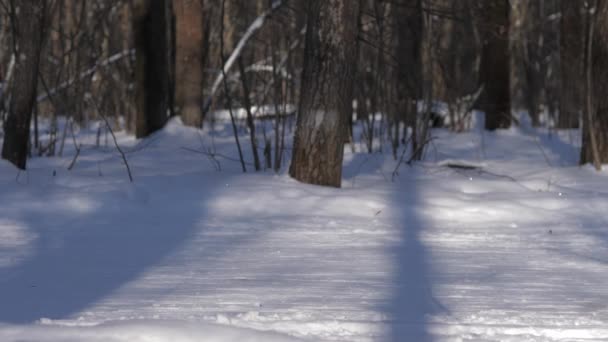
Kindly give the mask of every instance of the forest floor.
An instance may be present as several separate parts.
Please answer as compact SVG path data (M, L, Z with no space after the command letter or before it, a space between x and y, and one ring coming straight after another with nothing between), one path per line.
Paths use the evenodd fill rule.
M437 129L424 162L399 166L398 176L390 153L346 152L343 189L333 189L299 184L284 173L240 173L237 153L229 128L220 125L202 134L173 121L165 130L142 142L119 133L135 180L131 185L120 157L111 145L94 147L95 131L82 131L76 136L84 146L72 171L67 171L75 152L67 145L62 158L32 158L28 173L19 173L5 161L0 161L0 341L130 341L480 341L608 341L608 216L608 173L577 166L577 131L548 134L545 130L515 128L494 133L471 132L458 135ZM217 151L217 161L192 150Z

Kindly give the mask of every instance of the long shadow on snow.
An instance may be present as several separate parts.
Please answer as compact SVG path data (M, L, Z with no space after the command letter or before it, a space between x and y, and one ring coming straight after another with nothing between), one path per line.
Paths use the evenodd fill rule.
M359 152L351 155L348 161L345 161L343 168L343 179L351 181L352 183L356 183L358 175L368 175L382 173L382 169L384 162L384 156L377 153L367 153ZM386 180L390 179L390 174L388 175L383 174Z
M422 233L426 227L426 223L420 212L422 208L421 197L416 178L418 170L412 168L404 169L394 187L394 203L404 205L394 209L398 211L394 216L395 225L399 230L399 242L394 248L393 253L395 272L393 277L392 292L387 308L387 312L389 317L390 331L389 341L394 342L412 341L421 342L429 342L433 340L429 330L429 319L431 315L438 314L445 310L433 294L433 284L431 274L431 264L428 251L422 240Z
M14 267L0 269L0 322L13 323L27 323L43 318L66 319L92 305L139 276L185 244L196 231L198 223L204 220L207 214L204 209L206 200L211 199L226 180L204 182L209 187L202 189L197 188L181 176L167 177L158 176L150 179L142 178L136 180L150 193L149 198L131 198L123 192L114 190L102 197L100 206L90 213L80 214L57 213L52 210L43 210L24 201L23 206L16 207L19 211L17 218L27 225L38 237L32 255ZM42 190L25 190L53 209L55 197ZM0 203L8 203L15 195L6 193L0 196ZM246 237L240 236L229 242L237 244ZM198 174L194 177L206 177L207 175Z
M530 128L522 128L522 132L530 136L535 139L538 139L539 148L545 150L541 153L551 152L547 155L554 167L565 167L578 165L580 154L580 147L575 146L574 142L570 142L566 140L561 136L553 132L547 132L547 129L528 127ZM578 132L572 133L575 141L578 135Z

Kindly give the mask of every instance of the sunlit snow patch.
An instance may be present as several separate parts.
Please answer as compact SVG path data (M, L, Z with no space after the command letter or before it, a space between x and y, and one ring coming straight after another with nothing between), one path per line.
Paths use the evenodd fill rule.
M20 223L12 221L0 219L0 267L9 267L14 265L29 253L31 244L37 238L36 234L29 232L26 226Z
M70 326L58 325L49 320L42 320L40 324L27 326L0 325L0 340L7 342L28 341L51 342L161 342L169 341L176 342L225 342L229 341L252 342L294 342L299 340L291 337L274 333L267 333L249 329L223 326L203 323L191 323L175 321L131 321L108 323L95 326Z

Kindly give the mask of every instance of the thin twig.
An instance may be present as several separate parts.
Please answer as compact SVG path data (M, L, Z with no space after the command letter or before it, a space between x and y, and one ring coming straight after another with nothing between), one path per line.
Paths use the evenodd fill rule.
M77 146L76 147L76 153L73 158L70 164L67 169L70 171L73 169L76 163L78 157L79 157L81 150L81 145Z
M102 112L99 107L96 101L91 97L90 100L93 104L101 118L103 119L113 139L116 148L120 154L127 171L129 179L132 184L134 181L130 167L125 154L119 145L117 139L109 122L106 117Z
M191 148L185 147L181 147L181 149L182 149L189 152L200 154L210 157L216 160L215 156L216 157L220 157L233 162L239 163L242 162L238 159L224 155L220 153L207 151L203 151ZM247 165L252 166L254 165L251 163L246 163Z
M545 160L549 167L553 167L552 163L551 162L548 157L539 141L539 139L538 137L534 137L534 140L537 146L541 152Z
M226 66L222 70L222 74L223 76L221 80L223 84L224 88L224 95L227 99L229 112L234 135L239 155L242 171L246 174L247 170L242 151L238 134L238 131L232 107L232 100L226 78ZM225 59L224 50L224 41L223 37L224 33L224 26L223 19L225 15L225 0L222 0L221 8L221 12L222 24L220 27L220 53L222 61L222 64L226 65L227 63Z

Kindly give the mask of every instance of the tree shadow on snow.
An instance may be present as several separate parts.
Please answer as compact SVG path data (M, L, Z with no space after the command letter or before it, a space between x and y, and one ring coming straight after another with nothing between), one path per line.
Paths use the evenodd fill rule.
M553 166L563 167L578 166L580 154L580 149L575 141L570 142L566 140L561 136L559 134L542 132L540 129L536 134L537 134L540 145L542 149L547 149L553 157L552 159ZM575 136L571 138L574 140L578 140L578 134L570 133Z
M220 181L195 182L196 178L208 177L207 173L188 175L144 177L136 179L136 186L126 183L98 186L108 190L95 190L95 183L91 182L91 194L78 194L75 190L57 186L21 188L18 193L0 193L0 203L14 206L3 210L14 221L24 223L36 239L31 252L21 261L10 267L0 268L0 322L19 324L34 322L42 318L59 319L70 319L144 274L147 270L157 265L189 241L208 214L205 204L226 184L227 176ZM252 238L248 236L238 236L234 239ZM82 209L88 205L90 210ZM215 250L209 253L223 252ZM230 241L236 244L240 241Z
M393 202L395 206L394 223L399 230L399 243L391 250L395 268L393 277L392 292L387 308L390 327L389 342L413 341L422 342L433 341L433 337L429 329L431 316L447 311L434 296L433 289L432 270L429 251L422 239L423 231L427 228L425 220L420 212L423 208L420 191L416 179L418 169L404 169L395 185Z

